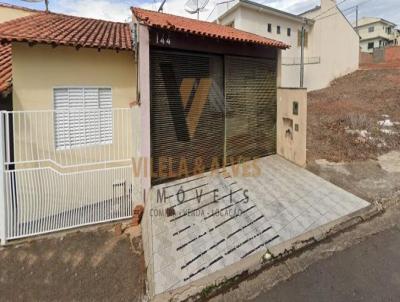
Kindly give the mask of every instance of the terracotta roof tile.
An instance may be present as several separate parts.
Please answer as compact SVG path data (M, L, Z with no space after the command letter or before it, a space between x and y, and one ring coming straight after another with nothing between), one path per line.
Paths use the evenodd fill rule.
M0 92L3 92L7 90L11 87L12 83L12 61L11 44L7 44L1 45L0 43Z
M169 14L152 11L135 7L131 9L137 19L150 27L166 29L173 31L190 33L196 35L219 39L251 43L284 49L289 48L289 45L279 41L259 36L258 35L243 31L230 27L204 21L201 21Z
M131 33L129 24L93 19L71 16L60 14L42 12L36 14L16 19L0 24L0 42L23 42L40 43L78 47L104 48L122 50L132 50Z

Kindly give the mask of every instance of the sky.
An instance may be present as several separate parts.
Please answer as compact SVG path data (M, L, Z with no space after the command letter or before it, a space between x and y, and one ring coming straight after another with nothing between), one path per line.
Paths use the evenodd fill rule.
M80 16L124 22L130 19L130 12L129 7L134 6L157 10L160 4L161 0L49 0L50 4L49 6L51 11L56 12ZM355 19L355 11L354 6L359 4L359 13L360 17L366 16L383 18L393 22L400 26L400 0L336 0L339 6L347 17L352 21ZM253 1L279 9L292 13L297 14L314 7L319 4L320 0L253 0ZM183 8L187 0L167 0L164 8L164 12L195 18L197 16L188 14ZM0 0L0 2L40 9L44 8L44 2L38 3L31 3L31 1L41 1L39 0ZM200 19L206 20L217 3L227 1L225 0L209 0L209 1L204 11L200 13Z

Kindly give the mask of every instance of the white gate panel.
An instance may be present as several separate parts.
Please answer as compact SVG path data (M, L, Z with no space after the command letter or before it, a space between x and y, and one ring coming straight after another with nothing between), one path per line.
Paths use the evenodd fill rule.
M135 118L135 109L99 109L97 113L91 109L87 112L81 111L82 116L106 116L109 121L112 117L112 142L95 144L84 135L93 136L93 131L102 134L102 124L97 117L96 123L89 123L89 131L83 131L82 141L91 143L77 147L64 149L56 145L54 126L61 126L54 123L55 117L76 115L76 113L61 111L1 112L4 159L2 177L4 181L5 195L0 203L0 214L4 210L0 235L3 241L109 221L132 217L134 202L139 200L140 193L139 182L133 178L132 159L136 154L138 140L132 137L132 126ZM64 133L74 132L68 125L63 128ZM70 147L72 142L66 142ZM67 134L66 137L74 137ZM94 129L98 125L99 129Z

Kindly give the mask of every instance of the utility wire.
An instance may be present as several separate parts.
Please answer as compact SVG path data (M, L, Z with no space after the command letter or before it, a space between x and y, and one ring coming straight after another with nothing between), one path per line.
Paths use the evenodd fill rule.
M342 0L342 1L338 3L332 7L321 13L313 18L313 19L317 19L319 17L332 10L336 8L340 5L347 1L348 0Z
M226 4L237 0L226 0L228 1L219 2L219 3L217 2L214 6L214 7L211 11L207 18L205 19L208 20L209 18L215 10L216 9L218 5Z
M325 16L321 16L323 17L318 18L318 16L317 16L313 18L315 21L324 19L335 15L341 12L345 12L355 8L358 6L362 5L372 0L365 0L353 6L342 10L338 7L338 9L341 11ZM345 0L340 3L338 4L340 4L347 0ZM323 14L318 15L320 16ZM327 9L326 13L328 11Z

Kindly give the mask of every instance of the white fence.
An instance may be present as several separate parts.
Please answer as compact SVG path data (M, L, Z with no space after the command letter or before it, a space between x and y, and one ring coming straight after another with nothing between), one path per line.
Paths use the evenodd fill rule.
M1 140L2 144L0 158L2 162L0 174L0 188L4 194L0 196L0 238L3 243L7 240L36 235L86 225L131 217L135 200L139 201L140 193L139 181L133 178L132 165L132 158L137 155L138 140L133 134L138 109L110 109L106 110L60 111L38 111L0 112Z

